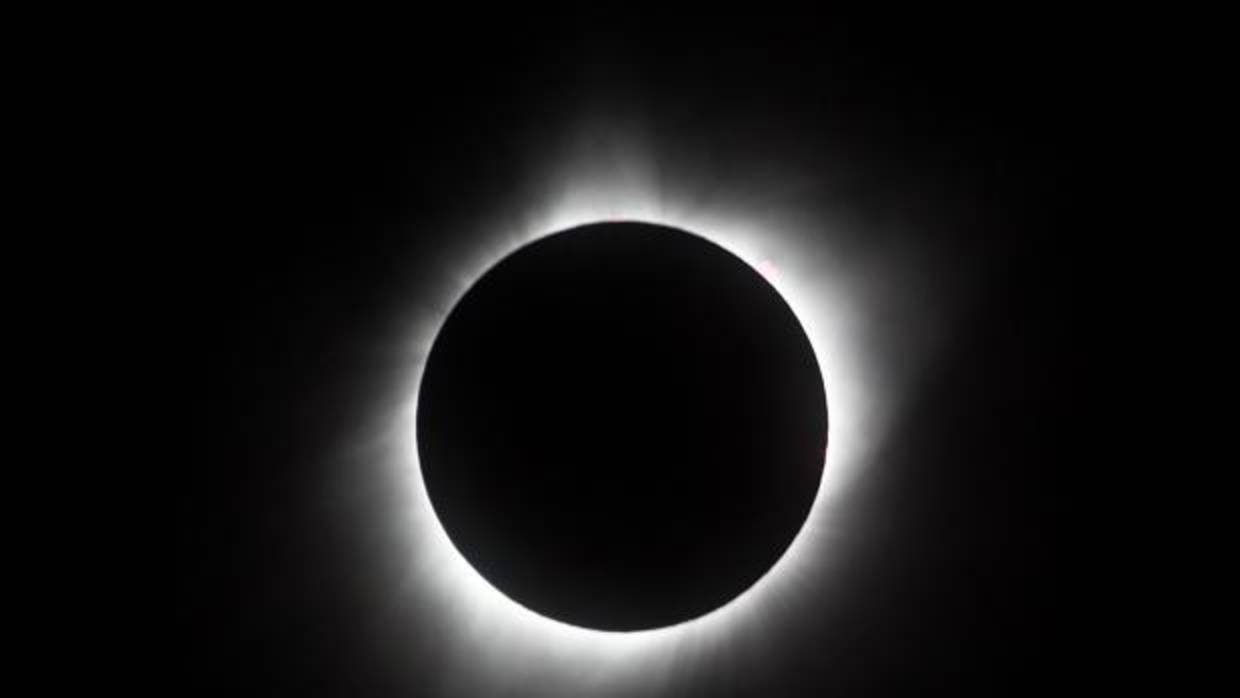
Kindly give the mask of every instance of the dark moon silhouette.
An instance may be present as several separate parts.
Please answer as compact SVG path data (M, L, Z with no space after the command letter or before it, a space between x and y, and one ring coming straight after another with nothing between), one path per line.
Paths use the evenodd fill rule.
M419 392L417 439L423 476L436 514L456 547L481 574L510 598L545 616L578 626L610 630L634 630L671 625L708 613L744 592L777 562L805 521L821 480L827 437L827 411L822 375L808 339L791 309L762 276L729 252L694 234L658 225L626 222L585 225L549 236L515 251L483 275L451 311L432 345Z

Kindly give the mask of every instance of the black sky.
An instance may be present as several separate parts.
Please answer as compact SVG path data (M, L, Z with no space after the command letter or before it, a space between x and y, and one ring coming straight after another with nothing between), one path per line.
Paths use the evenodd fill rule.
M728 170L760 178L782 164L801 172L847 172L840 196L857 222L881 221L897 211L942 286L965 289L942 294L954 319L942 352L909 391L869 473L849 494L861 540L848 555L842 586L855 593L808 601L796 612L822 621L741 676L721 671L683 695L1031 695L1056 685L1063 673L1058 516L1069 441L1060 403L1069 391L1064 177L1077 144L1072 20L966 14L859 23L808 14L711 18L577 13L551 16L493 17L487 22L427 18L394 35L253 36L206 43L151 87L170 95L159 111L169 177L182 194L159 247L158 270L170 290L152 301L167 325L185 448L167 463L163 481L172 503L173 628L168 666L179 686L213 695L438 696L446 682L436 632L403 615L397 628L373 590L400 565L388 559L394 547L358 502L385 501L379 485L340 465L369 424L400 404L402 313L443 278L442 264L471 239L452 227L478 211L500 211L521 203L541 156L579 113L607 115ZM512 695L541 695L539 686L512 686Z

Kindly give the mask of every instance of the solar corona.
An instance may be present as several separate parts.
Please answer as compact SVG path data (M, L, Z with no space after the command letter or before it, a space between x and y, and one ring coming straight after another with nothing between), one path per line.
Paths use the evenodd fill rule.
M685 680L695 668L739 650L755 632L778 645L783 625L796 621L786 614L804 594L829 592L834 541L842 536L831 511L862 471L887 419L896 370L888 373L864 343L867 314L877 302L872 281L878 275L862 261L814 240L823 228L842 224L819 211L792 204L780 210L745 205L744 200L718 199L706 204L667 180L653 177L642 164L643 146L621 142L618 157L568 155L538 178L545 186L516 209L481 215L465 235L438 293L412 325L407 396L394 437L400 444L393 471L406 503L398 523L408 543L409 565L404 587L423 621L443 626L442 644L450 659L464 668L452 690L493 690L520 675L545 687L550 696L590 690L598 694L648 690ZM737 266L738 278L760 281L773 307L782 306L787 327L796 327L810 361L797 379L822 401L806 414L805 449L817 448L797 490L804 499L786 524L765 529L779 532L765 549L778 552L747 567L700 606L668 604L659 612L589 616L579 598L539 598L522 592L520 561L487 560L482 549L505 550L496 540L499 518L470 535L445 506L447 489L434 473L449 463L423 463L419 432L419 401L436 343L458 307L490 273L561 232L621 223L697 240ZM591 587L611 595L611 601L591 600L604 608L638 610L643 598L592 585L584 578L563 586L588 599ZM553 415L524 414L527 425ZM691 569L683 579L702 581ZM561 560L561 572L574 566ZM526 334L507 341L528 341Z

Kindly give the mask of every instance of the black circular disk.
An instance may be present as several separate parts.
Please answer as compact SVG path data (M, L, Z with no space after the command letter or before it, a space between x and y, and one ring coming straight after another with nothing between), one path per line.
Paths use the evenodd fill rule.
M434 510L455 546L486 579L511 598L536 612L574 625L611 630L645 629L686 621L720 607L752 585L777 561L804 523L821 479L827 435L827 411L822 377L809 341L792 311L767 281L734 255L700 237L665 226L628 222L585 225L541 239L514 252L482 276L452 310L433 343L419 392L417 439L423 475Z

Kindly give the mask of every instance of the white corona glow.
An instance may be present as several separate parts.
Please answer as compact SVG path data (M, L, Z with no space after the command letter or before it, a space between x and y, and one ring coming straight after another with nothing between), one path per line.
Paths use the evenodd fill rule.
M405 591L416 598L424 627L439 629L454 694L482 695L512 684L540 685L542 695L674 694L690 675L715 667L744 665L753 652L776 651L783 639L773 617L795 611L797 599L829 589L832 542L840 533L831 511L865 467L891 413L892 374L876 362L867 344L883 279L852 252L832 247L829 226L844 224L794 200L747 188L748 196L701 196L691 175L680 179L653 166L648 149L630 139L612 139L609 143L571 146L537 179L545 185L513 210L491 212L461 244L461 256L446 272L442 287L412 331L408 400L396 428L400 457L395 466L407 502L400 525L408 532L411 563ZM501 258L540 237L583 224L619 219L678 227L718 244L763 273L791 307L808 336L821 369L829 416L828 449L819 491L804 526L780 560L757 583L729 603L701 617L674 626L633 632L598 631L569 625L541 615L514 602L483 578L454 547L434 513L418 464L415 421L423 362L447 313L468 287Z

